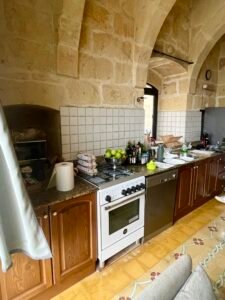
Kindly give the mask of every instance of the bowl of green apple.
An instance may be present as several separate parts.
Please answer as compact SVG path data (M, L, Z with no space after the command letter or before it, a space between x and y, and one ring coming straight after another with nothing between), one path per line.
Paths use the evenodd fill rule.
M121 165L126 161L126 151L124 149L118 148L120 149L107 149L105 152L104 156L106 163L112 165L115 170L116 168L116 166Z

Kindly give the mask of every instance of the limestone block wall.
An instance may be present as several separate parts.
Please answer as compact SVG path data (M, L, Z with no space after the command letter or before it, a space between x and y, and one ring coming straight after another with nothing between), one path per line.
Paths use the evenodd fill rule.
M177 75L166 77L163 81L161 93L159 100L159 111L185 111L187 106L187 93L189 82L188 75L185 73Z
M223 35L223 37L220 44L220 49L218 61L218 81L216 97L216 106L221 107L225 107L225 38Z
M139 142L137 141L143 142L144 138L144 109L134 109L98 107L86 107L60 106L61 126L62 152L64 160L76 159L77 153L82 152L94 153L96 155L103 155L107 148L125 148L129 140Z
M16 0L0 0L0 88L0 98L4 104L14 104L23 103L49 106L58 109L62 105L88 105L133 107L137 105L136 98L143 95L143 89L145 85L149 58L159 31L165 19L175 0L144 0L140 1L132 0L105 1L99 0L73 0L69 1L57 0L42 1Z
M39 1L35 2L26 0L17 1L11 0L0 0L0 98L4 105L23 103L49 106L58 109L63 105L88 105L133 107L137 105L136 97L143 94L143 89L134 88L134 68L133 64L135 55L142 57L143 52L134 41L135 25L133 0L113 1L88 0L76 1L78 0L66 1L59 0ZM75 13L76 18L72 17Z

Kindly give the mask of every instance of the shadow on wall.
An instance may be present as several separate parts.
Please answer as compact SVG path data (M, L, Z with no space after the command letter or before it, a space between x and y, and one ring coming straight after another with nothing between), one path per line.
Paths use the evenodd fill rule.
M204 129L209 135L211 144L216 144L218 140L219 141L221 142L224 137L225 139L225 121L224 123L225 117L225 108L206 108L205 110Z

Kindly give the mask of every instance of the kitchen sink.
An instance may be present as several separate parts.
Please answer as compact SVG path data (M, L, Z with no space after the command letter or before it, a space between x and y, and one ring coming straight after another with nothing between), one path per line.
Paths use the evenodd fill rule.
M165 158L164 161L164 163L171 165L174 165L172 166L176 165L180 165L185 164L185 161L181 159L177 158Z
M197 150L191 150L190 153L195 155L202 156L210 156L214 154L215 152L216 151L204 150L199 150L195 149Z
M161 169L167 169L173 167L171 165L163 162L160 162L156 161L156 166Z

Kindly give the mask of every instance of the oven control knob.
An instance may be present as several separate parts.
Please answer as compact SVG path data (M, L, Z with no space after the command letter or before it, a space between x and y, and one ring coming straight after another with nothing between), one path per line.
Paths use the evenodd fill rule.
M130 188L127 188L127 194L131 194L131 192L132 192Z
M136 192L136 187L134 186L132 186L131 189L132 192Z
M143 183L141 183L140 187L141 185L141 189L145 189L145 184Z
M140 185L136 185L136 190L139 191L141 190L141 186Z
M111 196L109 195L108 194L105 198L105 199L107 202L111 202Z
M123 189L121 193L122 195L126 196L127 195L127 191Z

